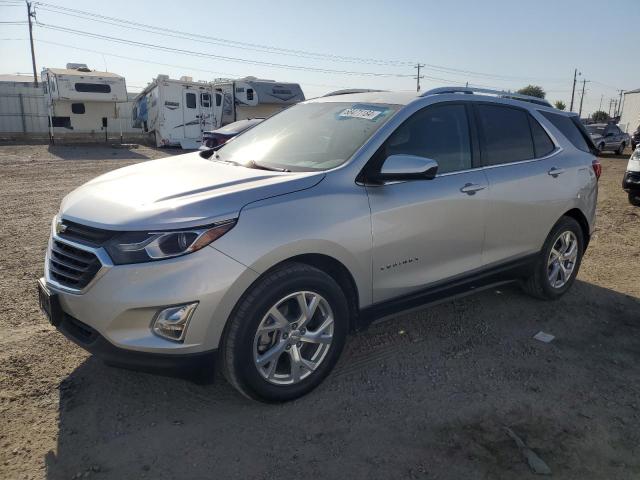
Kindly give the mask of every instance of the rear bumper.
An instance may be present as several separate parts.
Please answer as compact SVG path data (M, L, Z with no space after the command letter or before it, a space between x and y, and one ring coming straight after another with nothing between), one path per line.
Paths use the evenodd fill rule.
M216 350L187 354L172 354L152 353L119 348L108 341L94 329L65 313L62 322L56 327L64 336L84 349L111 364L116 366L155 373L183 375L198 374L203 368L213 373L216 354Z

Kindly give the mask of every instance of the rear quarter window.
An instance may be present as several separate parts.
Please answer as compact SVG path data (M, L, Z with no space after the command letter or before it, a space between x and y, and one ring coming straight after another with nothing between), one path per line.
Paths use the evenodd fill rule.
M579 127L571 118L565 115L560 115L544 111L539 112L548 120L577 148L585 152L592 153L592 147L586 137L586 131L583 133Z

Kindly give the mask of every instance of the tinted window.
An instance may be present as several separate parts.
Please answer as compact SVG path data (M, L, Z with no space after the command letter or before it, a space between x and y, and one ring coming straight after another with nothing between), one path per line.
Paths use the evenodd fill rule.
M250 101L254 99L254 93L253 89L247 89L246 93L247 99L248 100Z
M529 118L534 144L535 154L536 158L544 157L552 152L555 148L555 146L550 138L546 132L540 124L534 118L530 116Z
M85 112L85 105L82 103L73 103L71 106L72 113L77 114L84 114Z
M479 119L484 139L484 164L493 165L526 160L534 158L534 148L528 118L528 113L519 109L490 105L478 105Z
M402 154L417 155L438 161L438 173L445 173L472 168L469 130L466 112L464 105L442 105L427 108L415 114L398 128L387 140L385 155Z
M209 93L201 93L201 104L202 106L207 108L211 106L211 97Z
M579 130L570 117L542 111L542 115L546 117L576 148L586 152L590 152L589 145Z
M216 106L221 106L222 102L222 95L218 93L216 93L215 96L216 102Z
M85 83L75 83L75 90L79 92L105 93L110 93L111 89L110 85L103 84Z
M194 93L187 93L186 96L186 104L187 108L194 109L196 108L196 94Z

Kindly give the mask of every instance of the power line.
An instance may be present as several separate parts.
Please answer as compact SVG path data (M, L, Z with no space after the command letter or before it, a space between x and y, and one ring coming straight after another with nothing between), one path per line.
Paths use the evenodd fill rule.
M303 58L310 58L349 63L361 63L374 65L404 67L413 65L413 62L397 60L386 60L363 57L353 57L291 49L238 41L170 29L103 15L76 9L40 2L36 2L40 9L51 12L108 24L115 26L156 34L193 41L198 41L228 47L274 54L287 55ZM424 64L423 68L453 75L460 75L500 80L519 81L542 81L540 78L495 74L455 68L432 64ZM547 78L547 82L559 82L563 80Z
M321 73L352 75L382 77L410 78L414 76L410 74L403 74L376 72L369 72L338 70L307 66L284 64L255 60L250 60L237 57L231 57L184 49L170 47L142 42L77 30L56 25L45 24L40 22L38 26L42 28L59 31L92 38L157 50L182 54L204 58L213 58L233 62L288 69L294 70L311 71Z

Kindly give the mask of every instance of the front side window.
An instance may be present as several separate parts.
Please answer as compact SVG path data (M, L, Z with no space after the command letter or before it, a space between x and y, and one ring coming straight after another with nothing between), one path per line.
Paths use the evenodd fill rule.
M391 155L398 154L414 155L432 159L438 162L438 173L448 173L472 168L472 162L469 129L465 105L455 104L457 105L440 105L429 107L415 114L401 125L386 141L384 154L385 158Z
M187 108L191 109L195 109L196 107L196 94L194 93L187 93L186 96L186 104Z
M488 165L495 165L533 159L535 155L531 132L529 126L528 113L523 110L495 105L477 105L479 125L483 136L484 149L483 154L483 164Z
M347 161L398 109L399 105L383 104L362 104L325 102L296 104L273 116L240 135L217 151L217 160L247 165L253 162L268 167L297 171L321 171L337 167Z
M110 93L111 89L110 85L105 84L85 83L75 83L75 90L79 92L102 93Z

